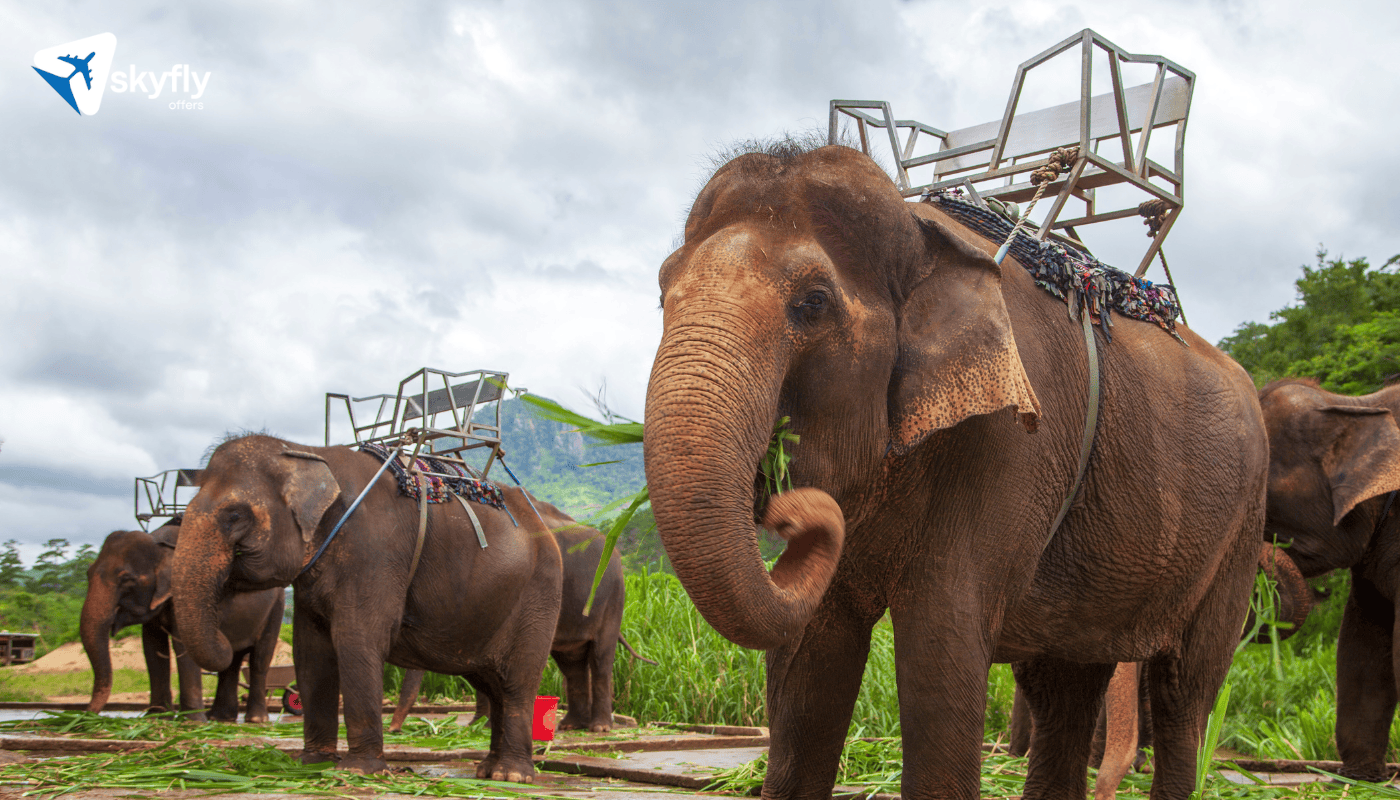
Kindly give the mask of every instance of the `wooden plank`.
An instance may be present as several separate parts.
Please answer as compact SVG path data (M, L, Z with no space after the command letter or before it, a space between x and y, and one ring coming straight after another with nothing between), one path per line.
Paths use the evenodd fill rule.
M1081 102L1071 102L1036 111L1017 114L1013 119L1002 159L1024 156L1079 142ZM1185 118L1189 101L1186 81L1178 76L1163 81L1161 99L1154 117L1154 127L1177 123ZM1117 105L1112 92L1092 97L1090 104L1092 119L1089 138L1095 140L1118 135ZM1127 89L1124 94L1126 114L1135 131L1141 127L1152 99L1154 85L1149 83ZM999 120L950 132L945 140L947 150L996 138L1001 124ZM974 153L940 162L935 177L953 172L981 167L990 163L991 153L981 154Z

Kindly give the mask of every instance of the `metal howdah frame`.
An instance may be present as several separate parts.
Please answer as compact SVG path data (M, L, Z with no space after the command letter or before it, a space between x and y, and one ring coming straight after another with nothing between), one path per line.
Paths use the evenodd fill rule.
M828 142L836 145L841 115L855 119L861 150L871 155L870 128L884 128L894 158L896 184L904 197L961 186L981 206L991 197L1008 202L1026 202L1036 191L1027 174L1049 163L1048 153L1060 147L1077 145L1079 154L1068 174L1048 184L1045 194L1056 197L1036 236L1042 240L1049 236L1081 246L1077 226L1137 216L1138 207L1104 211L1096 208L1095 189L1125 183L1166 204L1161 224L1135 274L1142 276L1157 253L1184 201L1184 138L1195 79L1194 73L1161 56L1130 54L1087 28L1019 65L1002 119L950 132L917 121L896 119L886 101L831 100ZM1018 115L1017 107L1028 71L1077 46L1081 49L1080 100ZM1146 157L1152 130L1175 125L1174 162L1171 169ZM1091 97L1092 56L1096 47L1107 53L1113 92ZM1124 89L1120 63L1155 64L1156 76L1150 83ZM1059 218L1071 196L1085 202L1084 216L1063 220ZM917 184L910 176L911 169L932 166L932 180ZM920 142L937 142L937 150L920 154Z
M425 455L463 467L471 474L485 477L496 460L502 458L500 402L508 391L509 373L489 370L451 372L425 367L401 381L397 393L354 397L338 393L327 393L325 403L325 445L332 445L333 409L343 408L354 440L340 444L377 444L393 449L403 443L409 456ZM466 452L483 448L488 450L484 468L478 469L465 461Z
M135 478L134 495L135 517L142 530L149 532L152 519L171 518L184 513L189 501L198 490L198 483L202 470L196 469L170 469L152 476ZM191 489L183 494L180 489Z

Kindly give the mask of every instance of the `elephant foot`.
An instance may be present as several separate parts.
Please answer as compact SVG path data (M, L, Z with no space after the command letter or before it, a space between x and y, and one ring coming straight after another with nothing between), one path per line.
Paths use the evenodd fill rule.
M611 720L603 722L601 721L592 723L589 728L590 731L595 733L608 732L611 730Z
M236 724L238 720L238 716L236 712L231 715L221 712L215 712L209 715L212 721L222 723Z
M204 723L209 721L209 716L202 710L200 711L188 712L183 714L181 718L185 721L200 723Z
M168 707L159 705L151 705L142 712L144 717L145 716L164 714L169 712Z
M475 725L481 722L489 721L489 716L481 713L476 713L473 717L467 724L468 726Z
M493 753L478 764L475 774L478 779L533 784L534 769L532 761L527 760L522 763L516 763L510 759L502 758Z
M336 768L339 770L356 772L362 774L371 774L387 771L388 765L383 757L355 757L347 756L338 763Z
M1376 783L1384 783L1389 779L1390 775L1383 765L1349 766L1345 765L1338 770L1337 774L1348 779Z
M269 716L265 711L261 713L257 713L249 712L244 718L246 723L255 724L261 724L269 722Z
M313 750L305 750L300 757L300 764L307 765L328 762L336 762L338 759L337 753L333 751Z
M581 714L577 715L571 713L566 715L559 722L556 729L562 731L569 730L580 730L590 728L590 721Z

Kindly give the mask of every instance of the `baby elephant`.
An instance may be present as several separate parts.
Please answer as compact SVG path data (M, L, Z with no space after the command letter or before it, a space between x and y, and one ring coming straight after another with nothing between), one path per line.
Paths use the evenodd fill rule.
M604 537L599 531L581 524L554 506L534 497L534 504L557 541L563 561L563 580L561 610L550 651L564 678L568 710L559 726L559 730L586 729L596 732L609 731L612 725L612 670L616 646L621 644L635 657L650 664L656 663L637 654L620 634L625 595L625 583L619 556L614 550L599 587L591 614L584 616L583 611L602 552ZM390 731L400 730L417 696L423 677L422 671L411 670L405 673ZM474 722L489 714L490 702L487 695L477 692Z
M190 719L205 720L201 670L174 634L176 629L171 604L171 566L180 530L178 517L150 534L143 531L117 531L109 534L88 573L88 589L80 619L81 639L95 676L88 712L100 712L109 699L113 677L108 636L124 627L141 623L144 654L149 675L151 711L166 711L172 707L170 679L170 638L176 639L176 660L180 684L180 710L192 712ZM247 722L267 722L265 679L278 640L284 609L284 589L277 588L228 595L218 602L219 627L235 654L230 664L219 675L215 699L209 716L218 721L236 721L238 714L238 673L245 656L250 666L250 687L245 717Z

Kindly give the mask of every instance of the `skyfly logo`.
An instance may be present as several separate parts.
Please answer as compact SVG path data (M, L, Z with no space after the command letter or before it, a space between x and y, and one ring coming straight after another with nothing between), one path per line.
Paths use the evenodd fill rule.
M97 113L105 90L116 45L116 37L111 32L97 35L41 50L35 53L33 68L78 114L90 116Z

